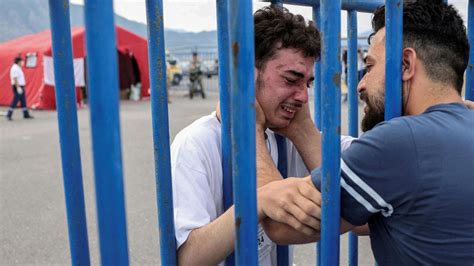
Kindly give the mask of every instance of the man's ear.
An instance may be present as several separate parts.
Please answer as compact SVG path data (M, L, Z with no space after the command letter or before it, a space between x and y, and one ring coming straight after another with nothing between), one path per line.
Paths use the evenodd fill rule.
M416 70L416 62L417 58L416 51L412 48L404 48L402 52L402 80L405 81L412 79L415 74Z

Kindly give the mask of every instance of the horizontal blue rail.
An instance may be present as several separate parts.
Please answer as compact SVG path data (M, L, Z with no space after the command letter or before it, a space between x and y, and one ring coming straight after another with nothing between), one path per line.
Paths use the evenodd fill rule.
M341 0L341 10L353 10L361 12L372 12L380 6L384 5L384 0ZM297 5L308 6L312 7L316 7L320 5L320 0L285 0L282 2L286 4Z

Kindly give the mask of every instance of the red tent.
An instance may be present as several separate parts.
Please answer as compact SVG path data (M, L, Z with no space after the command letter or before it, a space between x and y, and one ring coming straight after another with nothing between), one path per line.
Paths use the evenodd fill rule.
M0 44L0 105L6 106L10 104L13 96L9 75L10 68L13 63L15 57L20 56L26 60L23 69L26 81L26 94L28 107L36 109L56 109L54 86L54 72L53 68L51 35L50 30L36 34L25 36ZM116 27L116 32L119 67L120 83L123 85L131 82L130 79L141 82L141 97L149 97L149 78L147 40L120 27ZM79 87L85 87L86 81L85 61L87 61L85 45L85 30L82 28L72 28L72 37L74 64L75 85L80 92ZM82 94L78 93L78 103Z

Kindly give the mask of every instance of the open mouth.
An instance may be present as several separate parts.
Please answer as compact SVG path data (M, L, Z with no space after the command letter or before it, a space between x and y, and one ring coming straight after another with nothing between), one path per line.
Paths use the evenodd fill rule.
M295 113L296 111L296 109L286 105L282 105L281 108L283 110L291 114Z
M284 103L280 105L281 110L283 111L282 114L285 119L289 119L289 120L293 119L296 113L299 109L301 106L297 104L288 103Z

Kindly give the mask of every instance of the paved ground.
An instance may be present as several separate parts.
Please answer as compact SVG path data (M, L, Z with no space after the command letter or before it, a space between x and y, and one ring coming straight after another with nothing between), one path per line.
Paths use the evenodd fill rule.
M61 170L56 112L46 111L33 111L35 119L30 121L21 119L20 112L16 111L13 122L8 122L0 116L0 265L66 265L70 263L63 185ZM121 126L123 161L124 169L130 262L135 265L160 265L155 187L150 105L150 101L134 102L124 100L121 104ZM91 258L93 265L99 265L98 244L96 222L95 197L93 182L89 120L89 109L78 110L82 162ZM191 100L185 97L185 89L172 91L173 104L169 105L170 125L170 135L172 140L177 132L197 118L212 111L217 103L218 97L217 93L209 92L206 100L198 98ZM315 244L296 246L294 264L299 265L315 265ZM365 237L360 240L359 265L373 265L373 260L368 239ZM347 265L345 235L341 245L341 265ZM345 114L345 106L341 113ZM343 132L347 131L344 124ZM343 121L347 121L344 114Z

